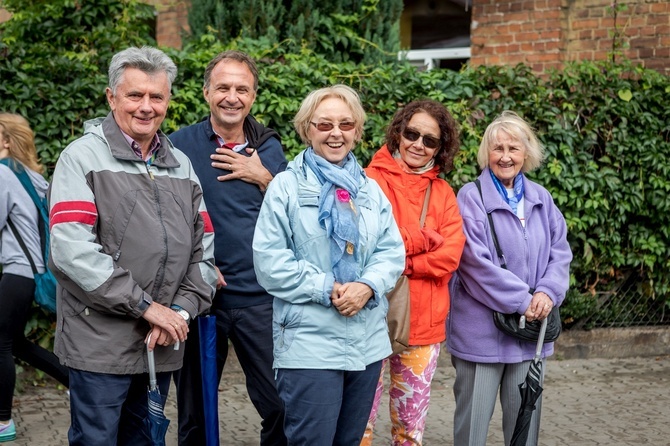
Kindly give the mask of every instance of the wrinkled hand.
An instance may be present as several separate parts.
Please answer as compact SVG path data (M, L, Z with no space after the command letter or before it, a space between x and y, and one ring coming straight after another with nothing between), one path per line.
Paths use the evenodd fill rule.
M272 179L270 172L263 166L256 150L252 148L245 149L250 156L244 155L225 148L217 148L216 153L209 157L214 161L211 163L212 167L231 172L217 177L218 181L225 181L237 179L250 183L256 184L260 187L261 191L265 190Z
M423 227L420 232L423 234L426 244L426 251L431 252L435 250L441 246L444 242L444 237L432 228Z
M554 305L551 299L546 293L542 292L538 292L533 295L533 297L529 306L524 314L527 321L544 320L548 316L552 309Z
M153 301L141 317L149 322L152 328L147 336L149 349L153 350L156 345L161 345L166 346L185 341L189 330L188 325L184 319L177 313L173 310Z
M359 282L347 282L347 283L337 286L337 291L335 291L336 286L333 287L333 295L330 297L333 304L340 313L342 315L346 317L353 317L364 307L367 302L374 294L372 289L366 284Z

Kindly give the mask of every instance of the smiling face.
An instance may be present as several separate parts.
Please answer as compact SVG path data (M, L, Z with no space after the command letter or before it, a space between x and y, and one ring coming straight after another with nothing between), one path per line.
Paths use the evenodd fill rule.
M148 146L165 118L170 98L170 86L167 74L163 72L149 74L135 68L128 68L124 71L115 93L108 87L106 93L108 102L120 129L144 148Z
M504 131L498 131L492 147L489 148L489 168L505 187L509 188L513 187L514 179L521 170L528 155L525 145L520 141L514 139Z
M330 97L323 100L316 108L310 121L315 124L310 124L308 132L308 136L312 146L317 155L334 164L340 164L346 157L353 148L356 141L356 132L355 128L344 131L337 125L344 122L350 123L354 122L353 115L347 104L339 98ZM320 131L314 125L322 123L330 123L334 125L332 129L328 131Z
M256 97L256 93L254 89L254 76L245 63L229 59L223 59L212 70L209 87L203 88L205 99L209 103L213 127L219 133L238 130L242 125L245 118L249 113Z
M440 147L432 148L426 147L424 137L429 137L435 139L439 142L441 135L439 124L432 116L424 112L417 112L410 119L403 133L400 137L399 148L400 155L405 164L412 169L416 169L421 168L430 162L434 157L438 151ZM422 135L413 141L404 136L406 132L410 134L413 133Z

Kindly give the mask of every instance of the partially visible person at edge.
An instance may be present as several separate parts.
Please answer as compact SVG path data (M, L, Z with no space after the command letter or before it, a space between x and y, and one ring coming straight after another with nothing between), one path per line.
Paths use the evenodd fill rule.
M16 439L16 428L12 418L12 405L16 378L15 357L49 374L65 387L69 387L68 370L60 364L57 357L51 352L27 340L24 333L32 305L35 288L34 274L30 263L8 223L12 222L25 244L39 272L45 271L38 226L38 211L31 198L11 168L0 163L0 263L2 270L0 280L0 443ZM44 198L49 183L41 176L44 170L38 159L33 133L26 119L19 115L8 113L0 113L0 159L6 160L25 170L38 194Z
M210 109L210 115L201 121L176 132L169 139L189 157L202 184L204 197L214 226L216 265L225 278L226 286L218 290L214 298L211 314L216 317L217 335L217 369L219 381L227 359L230 340L243 370L250 398L261 418L260 445L286 445L286 438L283 432L283 408L276 390L272 368L272 297L258 284L253 265L252 242L254 230L266 188L274 176L285 169L287 164L278 133L258 122L249 114L258 90L258 69L253 59L240 51L224 51L212 59L205 70L203 92ZM187 340L184 367L175 374L179 419L179 445L205 445L204 410L201 390L200 351L196 329Z
M187 339L188 320L206 310L211 304L217 277L213 261L213 233L198 180L188 158L174 147L159 128L165 117L177 68L167 55L152 47L131 47L114 55L109 68L109 84L106 95L111 111L106 117L86 122L84 135L70 144L61 154L56 166L50 191L52 237L50 266L59 281L57 325L55 351L62 363L70 368L70 391L71 425L68 433L69 445L153 445L146 426L148 374L146 348L154 350L158 383L162 395L167 396L171 372L181 367L184 349L174 347Z
M385 360L378 384L374 403L362 445L371 445L374 425L383 391L383 373L388 364L390 373L389 406L392 426L391 433L393 445L421 445L430 401L430 387L436 368L441 342L445 341L445 323L449 307L448 283L459 262L465 240L455 194L449 184L437 176L452 170L454 157L459 149L459 136L456 122L441 103L431 100L417 100L397 111L386 133L386 144L375 153L365 173L377 181L392 205L394 216L403 238L406 254L404 274L408 275L410 286L410 313L409 348ZM428 185L431 189L424 227L420 227L420 218Z
M526 121L513 112L506 111L494 120L485 131L478 153L478 162L482 172L479 178L483 199L474 183L465 184L458 194L458 202L463 219L466 242L460 266L450 283L451 309L447 325L447 344L456 373L454 392L456 404L454 419L454 444L476 446L485 444L498 392L502 408L505 444L509 446L521 401L518 385L525 380L537 343L520 341L498 330L493 321L493 311L525 315L528 321L546 319L553 307L563 303L569 282L569 266L572 256L567 239L566 223L548 191L523 175L541 166L544 156L543 147ZM533 415L527 445L537 445L541 411L541 398ZM507 269L501 268L486 214L491 213L500 247L506 259ZM553 343L545 343L542 357L553 354Z
M395 284L402 271L404 260L403 244L388 201L376 182L367 178L351 150L362 137L365 115L358 94L348 86L336 85L312 91L304 100L294 119L295 129L307 146L270 185L261 209L253 240L254 265L259 282L275 299L273 311L274 366L278 391L286 410L285 429L289 445L357 445L361 440L372 405L382 361L391 351L385 318L388 306L385 295Z

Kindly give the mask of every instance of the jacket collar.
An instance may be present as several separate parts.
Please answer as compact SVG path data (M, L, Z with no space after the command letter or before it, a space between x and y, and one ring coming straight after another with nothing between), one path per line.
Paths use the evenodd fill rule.
M400 186L407 187L408 184L414 184L419 183L423 186L420 190L427 188L428 183L436 179L439 173L439 165L429 171L419 174L413 174L405 172L390 152L387 145L384 145L374 154L369 166L370 167L386 173L385 178L389 183L397 187Z
M311 170L305 161L304 154L307 149L304 149L289 162L286 170L293 171L299 178L303 180L307 180L309 174L310 174ZM360 182L361 184L368 181L368 177L364 170L361 170L361 178ZM316 177L314 173L311 173L312 176Z
M281 140L278 133L260 123L251 115L247 115L243 123L243 133L248 142L250 147L257 149L266 141L271 138L275 138L281 142ZM210 141L215 141L217 136L216 132L213 129L211 122L211 115L207 116L200 121L204 122L206 135Z
M120 160L143 162L134 152L124 136L115 120L112 111L103 120L98 122L101 126L103 136L106 140L113 157ZM161 144L157 151L152 165L163 168L175 168L180 166L179 162L172 152L174 148L169 140L161 130L158 130L157 134L160 140Z
M503 209L510 210L509 206L503 199L498 192L492 180L489 168L487 166L482 172L478 178L482 188L482 193L485 198L484 201L486 212L489 213L495 210ZM531 208L535 206L543 206L535 183L531 181L522 173L522 177L524 184L524 195L526 216Z

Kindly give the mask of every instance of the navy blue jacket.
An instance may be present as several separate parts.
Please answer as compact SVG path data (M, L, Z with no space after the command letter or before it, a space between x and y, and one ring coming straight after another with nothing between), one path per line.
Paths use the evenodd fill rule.
M190 158L203 190L204 199L214 228L215 238L215 256L216 264L224 276L228 285L218 290L212 305L221 308L242 308L272 302L272 297L259 285L255 275L253 263L252 244L255 226L264 196L258 186L241 180L218 181L216 176L225 175L227 171L211 167L211 156L219 145L209 116L200 122L177 131L170 136L170 141ZM263 165L273 176L286 169L287 163L278 133L258 123L252 116L247 116L244 123L244 133L251 147L256 149Z

